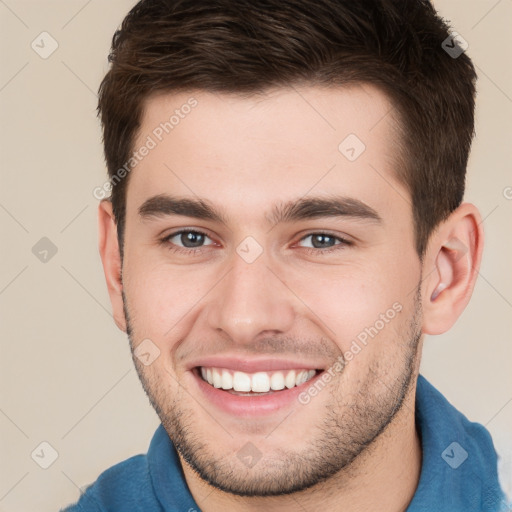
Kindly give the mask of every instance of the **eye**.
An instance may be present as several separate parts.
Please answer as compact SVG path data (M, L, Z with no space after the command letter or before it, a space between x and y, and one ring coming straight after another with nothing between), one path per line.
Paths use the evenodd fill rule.
M206 233L198 230L187 229L183 229L172 233L160 240L161 244L166 246L170 251L178 253L189 254L199 253L204 246L216 245ZM314 232L305 236L300 239L299 243L304 241L310 239L309 245L303 245L302 248L308 252L315 254L324 254L339 250L351 245L351 242L339 236L324 232ZM208 239L211 243L206 243Z
M309 251L307 252L320 253L328 253L334 251L343 249L346 246L350 246L351 242L341 237L329 233L319 232L311 233L303 237L300 241L311 239L310 245L302 246Z
M186 253L191 252L206 245L215 245L215 243L210 239L206 233L196 230L185 229L187 230L181 230L170 234L161 240L161 243L169 246L168 248L173 251ZM210 240L211 243L204 244L206 239Z

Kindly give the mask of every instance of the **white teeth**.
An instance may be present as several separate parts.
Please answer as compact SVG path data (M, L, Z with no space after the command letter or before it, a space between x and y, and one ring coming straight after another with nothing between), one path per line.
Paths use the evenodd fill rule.
M284 376L282 372L275 372L270 379L270 387L274 390L280 390L284 389L285 385L285 381Z
M268 374L264 372L259 372L252 375L251 391L256 392L268 392L270 389L270 378Z
M236 391L248 392L251 391L251 379L250 375L242 372L236 371L233 376L233 389ZM218 371L215 368L213 371L215 373Z
M222 376L221 381L222 385L222 389L228 390L233 388L233 378L230 372L229 371L224 369L223 371L222 369Z
M297 377L296 380L296 385L299 385L306 382L308 379L309 381L309 372L305 370L301 372L300 372Z
M315 376L316 370L293 370L269 372L257 372L253 374L237 371L233 372L227 369L215 368L207 368L201 367L200 371L203 379L216 388L221 388L225 390L232 390L240 392L254 392L265 393L271 390L276 391L283 390L285 387L289 389L302 384L306 382Z
M222 385L222 377L220 373L219 372L214 370L213 373L213 386L217 388L220 388Z
M296 371L293 370L289 371L285 378L285 386L289 389L295 386L296 384L296 377L295 372Z

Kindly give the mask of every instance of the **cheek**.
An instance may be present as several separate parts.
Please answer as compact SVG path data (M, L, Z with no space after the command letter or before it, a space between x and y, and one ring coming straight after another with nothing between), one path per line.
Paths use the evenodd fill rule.
M385 293L387 291L377 287L364 284L355 284L351 286L346 281L343 286L332 288L320 298L315 299L314 303L319 315L334 333L338 344L343 351L350 347L351 341L358 338L364 340L364 334L365 330L380 321L380 316L390 309L393 304L392 295Z
M386 269L382 267L376 268L371 265L359 268L348 268L342 273L339 268L328 276L315 275L315 279L308 280L309 285L304 282L295 281L297 294L310 309L310 318L324 329L326 335L335 341L342 353L350 350L354 353L371 352L378 353L400 342L399 338L408 328L408 322L413 312L412 307L414 296L411 290L418 277L413 269L402 267L407 274L396 272L397 264ZM362 350L371 346L372 350Z
M149 261L141 259L138 264L132 259L131 264L126 267L125 274L127 278L124 283L125 293L128 298L129 309L132 322L139 335L153 336L157 339L161 339L170 333L169 332L190 310L192 306L200 297L200 286L190 279L190 274L181 272L179 268L171 269L167 266L161 265L152 265Z
M126 269L125 295L127 296L135 345L140 340L147 338L152 340L166 357L161 359L171 358L166 364L172 364L172 354L178 349L181 341L190 336L193 329L197 337L205 336L198 318L203 314L212 290L219 278L219 269L200 267L202 266L171 265L159 259L152 259L148 254L144 257L132 258Z

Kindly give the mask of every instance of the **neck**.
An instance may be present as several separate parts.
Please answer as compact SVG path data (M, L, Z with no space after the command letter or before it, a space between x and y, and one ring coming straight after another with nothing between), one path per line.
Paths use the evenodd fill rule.
M402 407L383 433L362 453L355 459L351 465L328 480L303 491L288 495L273 497L245 497L235 496L216 489L202 480L185 462L181 460L187 483L194 498L203 512L222 512L234 510L238 512L250 512L264 510L268 512L296 512L299 504L303 510L318 510L322 509L347 512L358 512L370 510L379 510L385 512L404 512L413 497L420 477L422 456L420 439L415 424L415 386L411 386L411 390Z

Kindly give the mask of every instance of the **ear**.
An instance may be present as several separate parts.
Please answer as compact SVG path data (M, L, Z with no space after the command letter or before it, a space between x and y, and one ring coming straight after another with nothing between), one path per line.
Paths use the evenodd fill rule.
M423 267L425 276L422 291L423 317L423 333L435 335L443 333L451 328L467 305L472 294L480 266L482 255L484 238L481 217L477 208L469 203L463 203L438 228L432 236L427 249Z
M105 199L99 203L98 213L99 250L102 262L108 290L112 306L114 320L119 329L126 332L126 321L124 313L122 295L123 286L121 273L122 268L117 233L117 227L112 208L111 200Z

